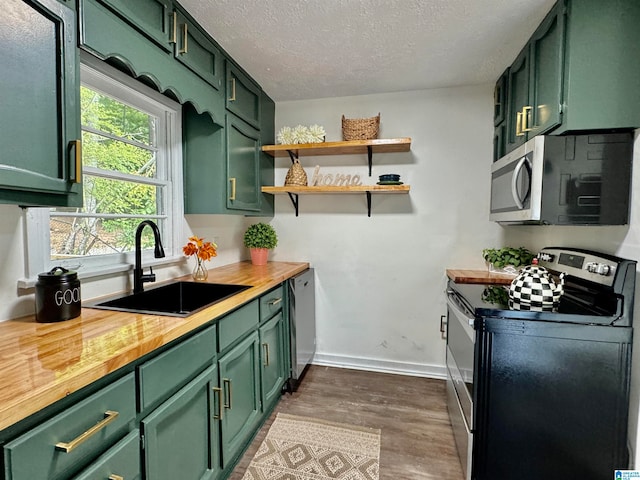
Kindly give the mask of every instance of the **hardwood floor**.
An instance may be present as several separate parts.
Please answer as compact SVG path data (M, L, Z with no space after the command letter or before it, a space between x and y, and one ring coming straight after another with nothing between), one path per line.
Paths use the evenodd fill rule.
M427 479L450 480L464 480L457 454L446 406L445 382L439 380L311 365L297 393L284 395L273 413L258 434L231 476L230 480L240 480L258 447L263 440L277 412L305 416L381 429L380 480L418 480Z

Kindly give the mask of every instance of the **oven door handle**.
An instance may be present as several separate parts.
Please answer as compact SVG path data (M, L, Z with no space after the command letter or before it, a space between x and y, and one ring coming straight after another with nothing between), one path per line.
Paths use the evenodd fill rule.
M447 302L452 309L456 313L467 320L470 327L474 329L474 323L475 319L473 315L472 315L458 303L456 294L451 290L447 290Z

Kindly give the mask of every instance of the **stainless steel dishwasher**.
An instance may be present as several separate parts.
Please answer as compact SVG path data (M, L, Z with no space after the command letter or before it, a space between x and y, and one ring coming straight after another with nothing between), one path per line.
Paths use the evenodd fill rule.
M316 348L315 301L315 292L314 269L310 268L288 280L290 328L291 362L292 369L289 384L289 391L295 391L303 377L307 367L312 361Z

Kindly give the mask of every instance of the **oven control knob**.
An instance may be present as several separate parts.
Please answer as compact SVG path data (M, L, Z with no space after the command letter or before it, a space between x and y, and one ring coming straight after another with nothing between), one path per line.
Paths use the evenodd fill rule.
M605 276L609 274L610 270L610 268L608 265L604 264L597 264L596 272L597 274Z
M598 264L596 263L588 263L586 266L587 271L590 273L596 273L597 271Z

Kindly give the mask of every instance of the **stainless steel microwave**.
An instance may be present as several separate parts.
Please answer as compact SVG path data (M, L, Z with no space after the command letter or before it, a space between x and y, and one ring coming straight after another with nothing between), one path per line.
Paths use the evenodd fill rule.
M580 135L552 136L536 136L494 163L491 170L490 220L503 223L570 225L620 225L628 223L633 149L633 132L617 133L596 133Z

